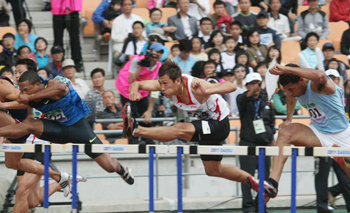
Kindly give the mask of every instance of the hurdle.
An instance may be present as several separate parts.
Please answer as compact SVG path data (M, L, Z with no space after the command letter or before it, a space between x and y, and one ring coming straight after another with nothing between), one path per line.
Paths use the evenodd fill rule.
M130 154L149 154L149 212L154 212L154 182L153 164L155 154L167 154L176 155L177 163L177 168L178 212L183 212L182 191L182 154L197 155L210 155L239 156L255 156L259 155L259 179L264 180L264 170L264 156L275 156L279 154L279 147L261 146L253 147L229 145L217 146L176 145L102 145L67 144L63 145L57 144L46 145L30 144L0 144L0 152L37 152L35 153L45 152L45 166L48 165L49 159L48 157L50 153L63 152L71 152L73 157L72 166L73 183L72 192L72 211L77 213L76 202L77 186L76 186L77 162L76 156L78 152L83 152L88 150L94 153L107 153ZM283 151L283 155L292 156L292 185L291 212L296 212L296 164L297 156L329 157L333 156L350 157L350 148L330 147L284 147ZM44 211L49 213L48 188L49 173L48 167L45 167L45 184ZM259 184L259 212L264 212L264 194L263 181L260 181Z

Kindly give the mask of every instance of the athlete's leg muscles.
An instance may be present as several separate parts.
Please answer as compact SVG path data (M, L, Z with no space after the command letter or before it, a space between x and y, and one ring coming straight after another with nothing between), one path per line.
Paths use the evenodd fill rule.
M205 171L208 176L212 176L224 178L229 180L236 181L244 183L247 183L248 177L252 176L251 175L235 166L232 165L222 164L221 161L202 161L205 169Z
M94 159L104 170L110 173L116 172L120 171L120 165L117 159L113 158L111 158L109 154L105 153L103 153L103 154Z
M33 185L34 187L40 180L41 175L26 173L22 176L18 176L18 188L16 192L16 199L14 208L13 212L16 213L24 213L28 212L29 208L29 206L28 199L30 194L33 189Z
M40 182L38 182L37 186L34 187L30 195L28 200L29 208L30 209L37 207L38 205L44 201L44 187L40 187ZM55 182L50 184L49 185L49 196L58 191L62 188L59 183Z
M148 138L156 140L163 142L166 142L177 139L182 139L187 141L191 140L195 132L195 128L193 124L191 123L176 123L176 124L172 126L152 127L146 127L138 126L135 130L134 136L137 137L141 137Z
M32 118L27 118L21 123L17 124L13 124L1 127L0 130L0 136L1 136L9 138L19 138L32 133L33 134L38 137L42 135L44 129L42 120L36 120Z
M279 155L273 158L272 168L270 177L276 181L279 182L282 172L285 163L288 157L283 155L283 147L291 145L301 146L312 147L322 146L320 141L313 132L310 128L302 124L297 123L293 123L279 130L278 137L276 144L279 148Z

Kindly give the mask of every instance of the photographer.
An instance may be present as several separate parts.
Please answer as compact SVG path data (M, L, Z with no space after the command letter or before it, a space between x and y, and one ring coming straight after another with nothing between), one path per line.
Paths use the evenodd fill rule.
M149 101L149 91L140 91L142 96L141 100L133 102L129 101L129 87L133 81L152 80L156 80L157 78L159 69L161 65L160 59L161 59L163 52L163 45L159 43L153 43L150 47L148 52L144 55L133 55L130 59L120 71L116 80L115 85L121 96L121 102L123 105L127 102L131 102L132 111L136 113L135 117L141 117L145 118L145 123L150 123L154 104L154 100L152 97Z
M275 132L274 126L275 124L274 112L268 104L267 99L267 95L265 91L261 89L262 78L259 73L249 73L245 79L245 84L247 91L237 96L237 104L241 121L240 146L269 146L273 140L273 136ZM242 184L242 196L243 194L242 202L243 212L258 212L257 197L255 200L252 198L251 189L248 185ZM241 169L249 173L254 177L255 170L258 169L258 156L240 156L240 161ZM270 157L265 157L265 178L269 177L270 166L271 164Z

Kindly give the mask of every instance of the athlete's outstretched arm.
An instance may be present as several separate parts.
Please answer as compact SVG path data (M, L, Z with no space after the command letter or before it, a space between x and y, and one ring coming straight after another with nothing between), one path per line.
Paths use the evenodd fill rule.
M8 102L0 102L0 109L24 109L28 107L27 105L18 103L18 101L12 101Z
M135 81L130 85L129 90L129 99L132 101L137 101L141 99L141 97L140 93L137 92L140 90L155 91L159 91L161 90L159 81L157 80L145 80L143 81Z
M3 79L1 80L0 81L0 97L9 100L16 100L18 98L20 91L13 86L9 81Z
M228 81L227 81L220 83L213 83L215 84L209 83L201 79L195 78L192 82L192 88L196 88L200 86L201 86L205 89L205 93L208 95L217 94L226 94L232 92L236 90L236 86L232 83Z

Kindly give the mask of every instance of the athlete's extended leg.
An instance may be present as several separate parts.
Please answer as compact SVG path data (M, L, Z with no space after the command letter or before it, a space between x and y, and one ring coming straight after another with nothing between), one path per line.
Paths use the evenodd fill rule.
M28 202L29 208L30 209L37 207L38 205L44 201L44 187L40 187L40 182L38 182L37 185L33 189L29 196ZM54 183L49 184L49 196L58 191L62 188L59 183L54 182Z
M40 181L41 175L39 175L28 173L26 173L22 176L17 176L18 190L17 188L15 203L13 211L15 213L27 213L29 209L29 202L28 202L31 192Z
M243 183L248 184L248 179L251 175L235 166L232 165L222 164L221 161L202 161L205 169L205 171L208 176L212 176L224 178L229 180L236 181Z
M41 120L37 120L32 118L27 118L21 123L16 124L14 123L10 125L4 126L0 128L0 136L2 136L8 138L19 138L32 133L33 134L38 137L40 137L43 132L44 128L43 123Z

